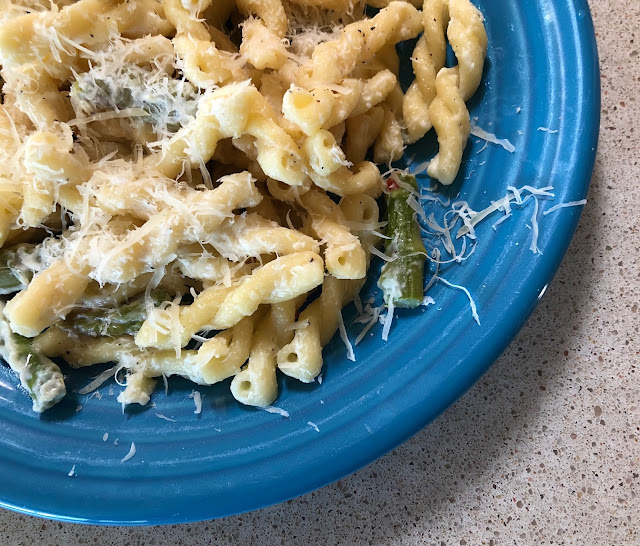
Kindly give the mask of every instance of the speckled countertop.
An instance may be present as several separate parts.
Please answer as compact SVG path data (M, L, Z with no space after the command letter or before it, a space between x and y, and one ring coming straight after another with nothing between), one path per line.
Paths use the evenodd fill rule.
M603 104L600 146L588 203L566 259L538 309L512 345L479 383L433 424L388 455L347 478L306 496L249 514L196 524L151 528L103 528L57 523L0 510L0 545L126 544L131 545L269 544L500 545L557 545L602 546L640 545L640 333L640 237L638 204L640 200L640 132L636 122L640 117L640 3L636 0L591 0L601 59Z

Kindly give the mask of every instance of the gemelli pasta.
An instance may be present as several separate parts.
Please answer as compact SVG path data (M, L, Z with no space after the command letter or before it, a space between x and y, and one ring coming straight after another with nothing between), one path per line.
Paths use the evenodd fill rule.
M467 0L381 1L337 0L8 0L0 3L0 62L3 85L0 113L0 291L1 295L0 352L33 399L33 410L43 412L65 396L64 376L53 358L61 358L74 368L110 362L125 385L119 402L147 404L160 376L178 375L205 386L231 378L231 394L245 405L268 406L278 397L276 372L311 383L323 368L322 349L342 324L341 311L360 291L379 237L380 217L377 200L384 190L379 167L401 158L405 146L418 140L434 127L440 148L427 173L445 185L455 180L470 129L466 101L475 93L481 79L487 43L482 14ZM418 39L412 57L415 79L405 93L400 85L397 43ZM444 66L447 41L458 58L454 67Z

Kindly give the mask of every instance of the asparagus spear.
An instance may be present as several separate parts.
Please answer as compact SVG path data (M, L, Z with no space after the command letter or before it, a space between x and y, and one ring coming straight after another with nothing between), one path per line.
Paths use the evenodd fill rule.
M70 314L59 326L66 331L92 336L106 336L135 335L146 318L145 300L144 293L134 299L129 303L112 309L94 308L79 309ZM167 299L168 295L161 290L151 292L150 298L156 306Z
M411 308L419 307L423 300L424 265L426 258L426 250L420 235L420 231L415 212L408 204L410 191L399 186L391 177L388 182L389 191L387 197L388 220L387 235L390 239L386 240L385 250L386 254L393 257L393 261L387 262L382 268L378 284L383 291L384 302L388 304L391 299L396 307ZM418 188L415 176L399 176L402 182L417 190Z
M12 332L7 321L1 316L4 304L0 304L0 351L0 355L8 363L11 368L19 377L22 385L28 392L32 398L34 411L41 412L53 406L65 396L66 389L62 373L58 366L51 360L35 350L32 344L32 340L19 335Z
M166 128L171 132L176 132L197 110L198 90L189 82L165 76L159 79L143 68L133 65L127 65L114 74L110 74L99 67L79 75L71 90L71 99L75 112L90 115L97 112L117 111L131 109L139 109L143 114L137 119L155 126L166 124Z
M33 274L31 270L22 265L20 255L21 251L32 250L35 246L27 244L21 244L4 250L0 254L0 295L5 295L14 293L24 289L30 280Z

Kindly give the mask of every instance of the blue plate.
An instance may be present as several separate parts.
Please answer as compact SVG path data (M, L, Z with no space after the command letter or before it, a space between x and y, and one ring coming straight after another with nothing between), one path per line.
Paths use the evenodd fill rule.
M160 389L153 399L157 406L123 412L115 399L119 388L101 387L101 399L71 393L57 408L38 417L8 370L0 370L0 505L14 510L69 521L108 524L176 523L220 517L273 504L325 485L369 463L416 433L463 394L504 350L534 308L565 254L580 215L580 207L561 210L542 218L539 245L544 254L535 256L529 251L531 207L519 212L493 232L490 221L478 227L478 250L468 261L443 273L450 282L467 286L477 303L481 326L473 322L465 294L438 283L429 293L438 303L425 309L400 312L387 343L381 341L379 328L356 348L357 363L346 361L344 346L336 339L327 346L323 384L304 385L281 378L281 394L276 405L289 413L288 417L240 406L228 394L228 382L201 390L203 397L202 413L196 416L190 394L194 386L183 380L171 381L168 396ZM461 196L477 211L505 194L508 185L554 186L557 200L541 204L544 211L556 203L585 198L595 158L600 113L598 64L594 33L586 0L544 0L530 1L482 0L478 2L485 15L490 44L484 83L469 107L479 126L515 144L516 152L511 153L471 138L460 179ZM70 391L87 383L97 370L69 373ZM428 142L407 153L428 160L432 144ZM138 451L130 461L120 462L134 441ZM356 314L352 305L344 313L348 325ZM373 280L364 291L375 292ZM352 339L359 330L349 327Z

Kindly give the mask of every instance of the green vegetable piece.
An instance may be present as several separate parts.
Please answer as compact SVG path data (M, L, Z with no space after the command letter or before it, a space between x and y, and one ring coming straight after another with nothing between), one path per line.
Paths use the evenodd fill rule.
M132 109L138 109L147 114L136 118L142 122L155 126L164 126L169 132L176 133L185 122L195 114L197 107L198 89L189 82L166 76L162 79L154 78L151 72L140 67L131 65L120 69L117 76L100 75L100 69L81 74L71 88L71 100L76 112L83 112L86 116L93 113Z
M424 267L426 259L426 251L420 233L415 211L409 206L408 201L410 194L409 190L398 186L393 180L389 179L389 192L387 196L388 222L386 233L391 239L386 240L385 253L394 259L382 267L378 285L383 291L384 301L387 305L391 299L395 307L408 308L415 308L422 304L424 297ZM417 191L418 187L414 176L399 176L404 186L409 185Z
M19 376L22 386L27 390L33 401L33 410L40 413L51 407L61 400L67 394L63 375L59 367L51 360L34 349L31 339L19 335L12 332L6 319L0 318L0 355L9 365L14 372ZM3 304L0 310L1 317Z
M0 294L4 295L11 294L17 292L21 290L25 287L13 274L12 270L6 265L6 262L2 261L0 264Z
M20 252L26 250L32 250L35 245L21 244L1 251L0 254L0 295L5 295L14 293L26 288L26 284L31 280L33 273L21 263Z
M116 308L107 309L99 308L89 308L77 310L72 313L58 326L63 329L74 333L97 337L104 336L136 335L146 318L145 300L144 293L126 304ZM151 292L150 297L156 307L169 298L165 292L159 290Z

